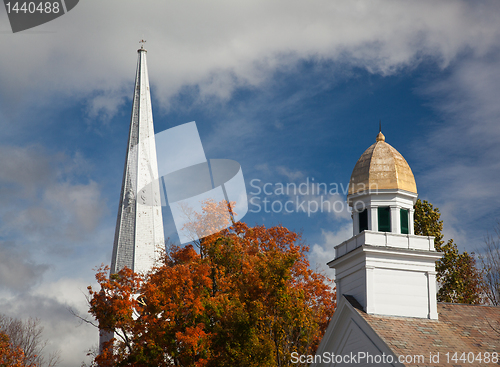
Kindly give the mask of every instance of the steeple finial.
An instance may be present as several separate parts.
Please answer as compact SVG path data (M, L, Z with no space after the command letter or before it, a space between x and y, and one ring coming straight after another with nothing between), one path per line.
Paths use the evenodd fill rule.
M141 44L141 49L139 50L144 50L144 45L146 42L146 40L142 39L140 39L142 40L138 42Z
M381 129L381 120L379 120L379 132L376 138L376 141L379 142L381 142L379 141L385 142L385 136L382 134Z

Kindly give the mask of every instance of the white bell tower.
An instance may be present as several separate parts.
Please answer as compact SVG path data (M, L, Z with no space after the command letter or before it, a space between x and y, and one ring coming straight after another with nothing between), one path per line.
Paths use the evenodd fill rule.
M437 319L436 282L435 262L442 256L434 250L434 237L414 236L413 219L413 208L418 196L413 174L407 162L398 151L385 142L385 136L379 131L375 143L362 154L352 172L347 200L352 209L353 227L353 237L335 247L335 259L327 264L335 270L338 295L354 296L368 314L374 314Z

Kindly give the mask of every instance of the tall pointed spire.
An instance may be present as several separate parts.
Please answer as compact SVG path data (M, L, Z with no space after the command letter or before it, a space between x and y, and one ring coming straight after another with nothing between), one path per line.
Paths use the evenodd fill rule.
M146 272L154 266L158 253L158 249L164 248L164 238L160 194L158 180L158 171L152 113L151 100L145 50L143 46L138 50L138 58L134 93L129 135L122 186L115 235L111 267L111 274L116 273L126 266L136 272Z

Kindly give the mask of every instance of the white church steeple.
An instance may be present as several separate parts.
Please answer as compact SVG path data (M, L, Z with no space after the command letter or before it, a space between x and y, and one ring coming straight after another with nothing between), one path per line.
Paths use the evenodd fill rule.
M121 193L116 227L111 267L111 273L116 273L125 266L136 272L146 272L154 266L159 249L164 249L164 237L159 186L158 181L158 171L150 92L146 56L147 52L142 45L138 52L138 58L129 135Z
M408 164L399 152L387 143L383 134L379 132L375 142L361 155L352 172L347 200L352 209L353 227L353 237L335 247L335 259L327 264L335 269L338 298L344 295L353 296L368 314L415 317L437 319L436 282L435 261L442 256L434 250L434 237L414 236L413 221L413 208L418 196L414 177Z
M129 134L115 234L110 273L118 273L122 268L127 267L137 273L143 273L151 270L155 264L161 249L165 248L157 163L156 148L146 56L147 52L142 45L138 52L138 57ZM101 354L105 342L113 339L113 333L100 330L99 337L99 348Z

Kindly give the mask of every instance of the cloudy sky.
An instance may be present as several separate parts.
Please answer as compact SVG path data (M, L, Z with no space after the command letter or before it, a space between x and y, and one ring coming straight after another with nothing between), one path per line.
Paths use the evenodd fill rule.
M334 246L352 234L349 213L341 208L345 198L341 188L346 186L358 157L375 141L379 119L387 141L405 157L414 172L420 197L441 208L446 238L454 238L461 250L474 251L480 247L484 236L499 221L500 143L500 3L496 1L430 1L358 0L264 1L179 1L85 0L61 18L29 30L12 34L5 8L0 8L0 265L0 313L23 318L30 316L42 319L50 349L61 349L64 367L75 366L85 359L85 351L97 343L97 330L80 323L67 309L86 314L85 289L93 281L94 267L110 261L128 131L139 40L146 39L156 132L195 120L208 158L229 158L240 162L250 197L282 203L298 199L292 195L258 193L258 185L312 182L338 187L338 193L323 196L340 210L314 213L274 211L250 205L245 222L270 226L280 223L301 233L310 247L311 266L323 269L332 256ZM166 236L178 242L169 214L164 211ZM311 202L322 200L319 194L310 192L299 199Z

